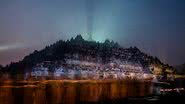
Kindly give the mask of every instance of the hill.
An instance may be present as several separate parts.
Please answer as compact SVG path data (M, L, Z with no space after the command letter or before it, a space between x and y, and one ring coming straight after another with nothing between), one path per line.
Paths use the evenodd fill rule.
M67 60L76 60L92 62L100 63L105 64L113 62L114 63L118 64L123 63L127 63L138 64L147 69L147 71L154 71L156 67L160 68L160 72L163 72L164 68L166 68L170 69L171 67L168 65L163 64L157 57L150 56L145 53L140 51L137 47L124 48L114 41L106 40L102 43L93 41L87 41L83 39L81 35L77 35L74 39L72 37L71 39L66 41L62 40L58 41L55 43L49 46L47 46L43 49L39 51L36 50L32 53L26 56L25 56L23 60L19 62L13 63L12 63L4 68L8 71L12 73L23 72L26 70L24 69L29 69L35 66L40 63L47 62L54 63L49 66L50 67L56 67L58 64L59 66L62 62L63 66L65 64ZM154 69L150 70L152 66L153 68ZM51 66L54 65L56 65L55 66Z

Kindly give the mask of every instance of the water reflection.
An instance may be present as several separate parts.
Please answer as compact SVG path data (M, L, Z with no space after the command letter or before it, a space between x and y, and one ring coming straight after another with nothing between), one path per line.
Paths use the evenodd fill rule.
M5 75L0 76L0 104L67 104L84 103L95 102L93 103L100 102L111 101L128 98L133 97L141 97L153 95L156 91L156 88L155 81L147 80L141 80L133 78L128 77L123 79L106 78L98 79L90 79L82 78L78 76L74 76L72 77L77 79L75 79L65 78L64 76L55 78L49 77L39 77L36 79L27 74L27 79L21 75L17 75L16 77L9 76L8 74L3 74ZM163 93L166 90L164 89Z
M64 79L66 80L51 80L33 81L35 80L29 81L19 81L7 80L1 81L0 88L0 100L1 104L23 104L21 103L28 104L73 104L83 102L96 102L113 99L111 100L121 99L130 96L146 96L152 94L150 82L145 81L133 80L107 80L68 80Z

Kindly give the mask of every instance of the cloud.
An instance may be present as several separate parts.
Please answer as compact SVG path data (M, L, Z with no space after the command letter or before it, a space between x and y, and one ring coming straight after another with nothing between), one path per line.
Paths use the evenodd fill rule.
M0 51L5 51L14 49L23 48L25 47L25 45L21 43L16 43L14 44L10 44L4 45L0 45Z

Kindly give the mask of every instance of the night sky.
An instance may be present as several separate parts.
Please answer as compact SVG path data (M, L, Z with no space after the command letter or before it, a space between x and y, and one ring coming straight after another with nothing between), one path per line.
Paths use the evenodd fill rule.
M162 62L174 65L185 63L185 0L0 0L0 64L4 65L8 64L12 61L17 61L22 59L26 55L27 55L35 50L39 50L43 48L47 45L51 44L61 39L69 39L76 36L77 34L81 34L85 39L89 39L87 34L92 34L93 41L94 40L103 42L106 39L114 40L124 47L136 46L143 51L153 56L157 56Z

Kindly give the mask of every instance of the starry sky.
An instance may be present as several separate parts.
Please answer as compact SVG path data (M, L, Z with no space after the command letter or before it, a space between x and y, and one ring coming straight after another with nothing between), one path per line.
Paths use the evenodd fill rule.
M92 34L93 41L94 40L102 42L106 39L114 40L124 47L136 46L144 52L150 54L148 55L156 56L163 62L171 65L175 65L185 63L185 0L0 0L0 64L4 65L21 60L25 55L27 55L35 50L39 50L43 48L47 45L54 43L58 40L63 39L65 40L74 37L78 34L82 34L85 39L88 39L88 34Z

